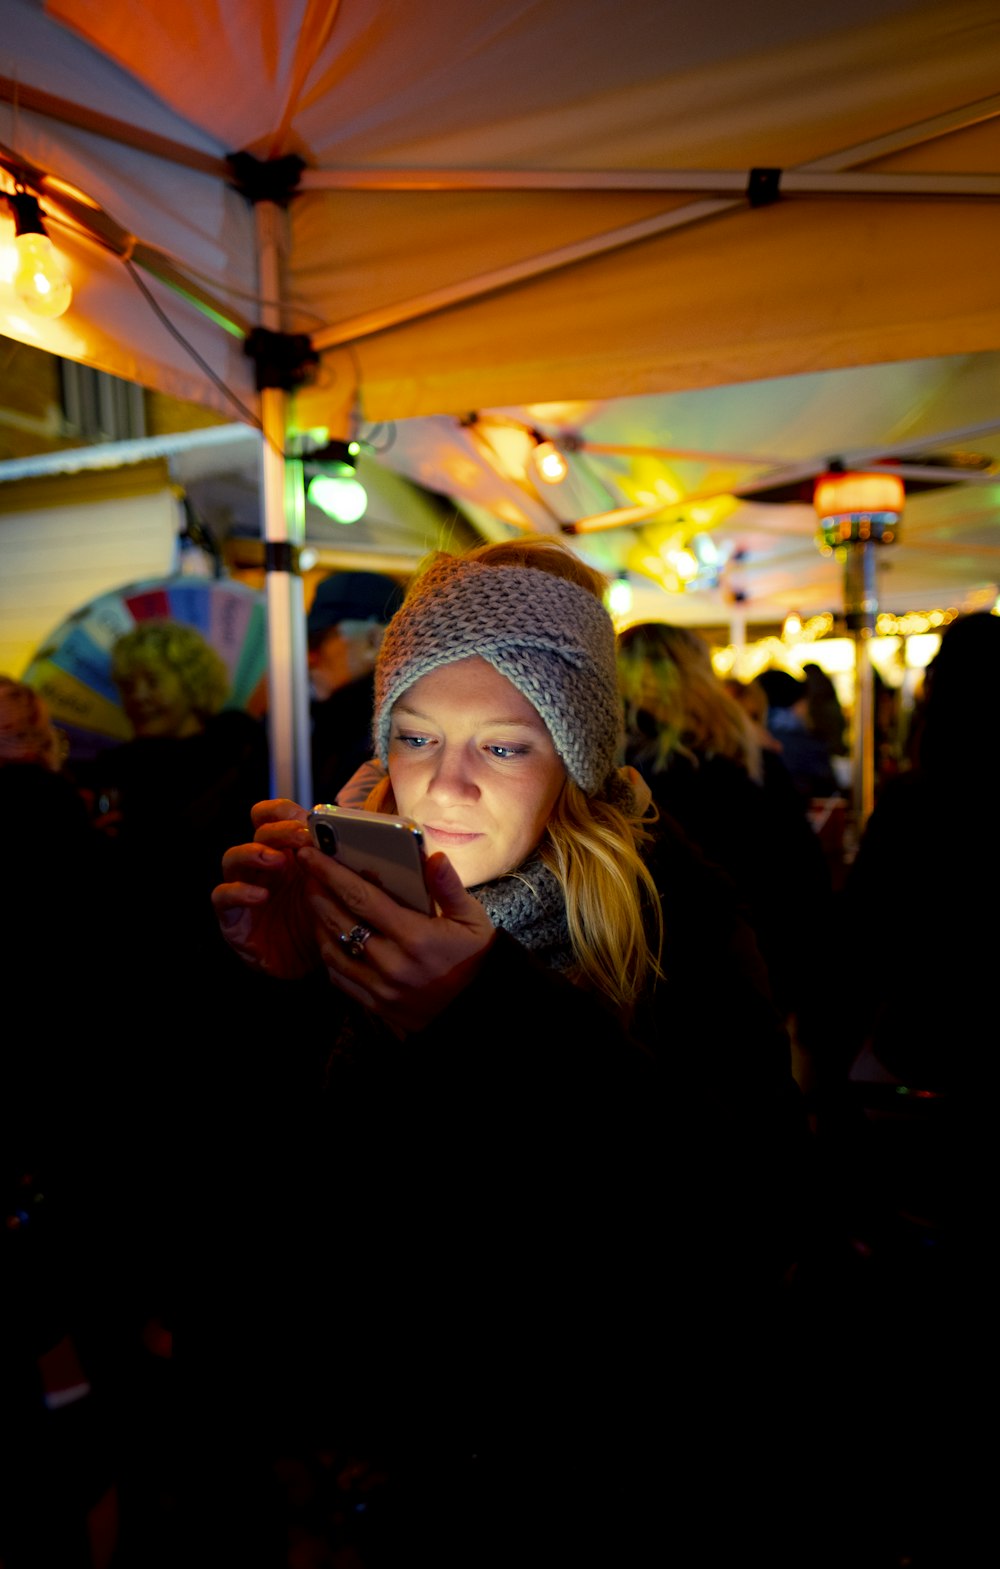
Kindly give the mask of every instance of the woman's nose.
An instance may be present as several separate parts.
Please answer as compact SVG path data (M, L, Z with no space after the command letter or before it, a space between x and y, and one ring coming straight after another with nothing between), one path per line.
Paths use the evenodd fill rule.
M463 750L445 747L439 752L434 772L428 786L428 794L442 801L466 801L477 796L479 792L473 774Z

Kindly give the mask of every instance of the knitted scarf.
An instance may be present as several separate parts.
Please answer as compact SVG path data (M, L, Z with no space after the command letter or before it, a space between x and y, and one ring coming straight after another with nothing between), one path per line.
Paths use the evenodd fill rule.
M570 941L562 887L551 870L534 854L515 872L469 890L483 907L495 927L503 930L536 955L541 962L554 970L565 970L574 963Z

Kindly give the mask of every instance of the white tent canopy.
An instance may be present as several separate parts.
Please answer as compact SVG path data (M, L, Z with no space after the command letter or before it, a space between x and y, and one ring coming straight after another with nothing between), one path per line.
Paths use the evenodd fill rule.
M260 320L253 211L231 186L227 153L303 157L301 189L291 202L282 271L282 330L311 335L325 362L301 406L307 424L350 404L358 376L364 411L372 420L551 399L674 390L865 363L1000 348L1000 311L989 265L1000 185L1000 16L990 0L839 0L801 8L780 0L706 7L651 0L545 0L502 7L464 0L417 7L400 0L235 0L139 8L119 0L3 0L6 145L13 158L76 188L106 214L176 329L239 398L255 401L242 346L149 276L166 263L244 326ZM158 320L115 256L57 227L78 290L72 317L52 333L60 353L232 412L222 391ZM752 209L745 195L751 169L783 170L777 204ZM59 212L59 186L43 183L46 208Z
M70 313L52 324L28 319L0 292L0 332L251 421L262 416L244 336L255 324L308 338L319 364L294 394L290 428L326 426L343 435L357 422L684 393L827 371L1000 351L1000 304L992 264L1000 189L1000 14L992 0L823 0L806 8L781 0L710 7L651 0L527 0L501 7L463 0L418 7L400 0L177 0L169 7L137 7L120 0L0 0L0 168L38 194L76 291ZM252 205L237 191L229 154L246 152L267 165L292 154L303 164L286 206ZM293 593L284 612L271 601L273 651L302 639ZM999 413L994 406L941 414L938 432L981 428ZM671 444L723 451L707 396L700 439ZM266 514L281 512L281 464L265 475ZM285 445L283 413L266 416L271 454ZM268 531L295 539L295 517ZM794 458L777 428L768 446Z

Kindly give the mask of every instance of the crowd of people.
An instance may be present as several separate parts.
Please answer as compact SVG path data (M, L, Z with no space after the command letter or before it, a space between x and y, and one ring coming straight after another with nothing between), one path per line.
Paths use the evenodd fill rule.
M828 762L844 748L843 728L807 719L806 682L727 691L695 633L655 623L614 634L602 577L557 541L528 539L433 557L406 592L378 573L338 573L320 586L309 617L315 798L415 820L423 832L434 915L418 914L314 846L306 803L270 799L264 729L226 707L226 668L194 629L152 622L119 641L112 667L135 738L72 772L40 698L16 680L0 679L0 793L26 828L12 848L3 948L26 996L63 996L100 1027L53 1029L33 1011L7 1061L8 1253L23 1282L9 1356L21 1444L20 1505L0 1542L2 1569L61 1564L151 1569L177 1561L195 1531L205 1562L393 1569L420 1556L442 1565L658 1563L673 1549L709 1566L741 1554L788 1566L841 1564L842 1532L863 1533L843 1455L843 1425L884 1439L893 1496L851 1563L935 1565L936 1525L917 1533L909 1509L939 1448L914 1442L907 1389L896 1380L889 1408L869 1412L841 1318L857 1310L865 1260L903 1210L937 1260L945 1250L943 1099L953 1077L955 996L932 965L921 978L923 1030L899 1028L913 998L896 966L877 962L834 973L817 932L908 883L915 823L938 825L924 875L941 878L980 841L995 734L976 714L967 661L993 658L1000 622L972 615L948 629L929 681L916 767L882 796L844 890L835 891L806 811L812 793L838 789ZM866 1230L854 1157L884 1148L859 1082L920 1090L938 1109L906 1143L912 1186L878 1193L879 1237ZM984 942L985 911L964 891L944 941L956 967ZM88 1440L85 1486L52 1428L71 1413ZM925 1314L911 1302L910 1346Z

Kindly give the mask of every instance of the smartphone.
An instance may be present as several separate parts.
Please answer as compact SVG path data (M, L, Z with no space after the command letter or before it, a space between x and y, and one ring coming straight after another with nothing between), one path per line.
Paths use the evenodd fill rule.
M412 820L364 810L318 804L308 815L309 832L315 846L389 894L402 905L428 915L435 914L435 905L426 887L424 876L424 846L422 829Z

